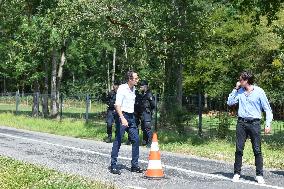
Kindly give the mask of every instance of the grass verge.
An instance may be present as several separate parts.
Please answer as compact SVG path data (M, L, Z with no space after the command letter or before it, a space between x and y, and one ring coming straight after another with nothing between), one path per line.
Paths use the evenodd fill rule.
M80 177L60 173L56 171L21 162L8 158L0 156L0 183L1 189L22 188L36 188L49 189L53 188L82 189L114 189L114 186L107 185L101 182L91 181L85 179Z

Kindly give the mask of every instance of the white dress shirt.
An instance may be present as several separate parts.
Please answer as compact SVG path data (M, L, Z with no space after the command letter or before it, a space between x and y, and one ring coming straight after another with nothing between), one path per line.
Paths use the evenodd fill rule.
M125 84L120 85L117 91L115 105L117 105L121 107L121 111L129 113L134 113L134 107L136 94L135 96L135 87L133 87L132 91L129 87L129 86L127 83Z

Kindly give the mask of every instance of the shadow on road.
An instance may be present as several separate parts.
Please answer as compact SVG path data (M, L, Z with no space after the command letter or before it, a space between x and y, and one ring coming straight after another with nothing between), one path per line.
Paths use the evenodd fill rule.
M232 176L235 175L231 172L229 173L223 172L213 172L215 173L210 173L216 175L221 175L225 177L230 178L230 179L234 177Z
M232 172L228 173L224 172L215 172L211 174L220 175L221 175L230 179L232 179L234 175ZM241 175L241 178L248 181L255 181L255 178L251 176Z

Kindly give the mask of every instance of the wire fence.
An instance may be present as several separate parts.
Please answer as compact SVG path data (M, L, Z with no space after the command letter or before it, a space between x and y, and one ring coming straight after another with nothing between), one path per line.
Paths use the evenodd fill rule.
M218 136L222 138L234 132L237 119L237 107L229 108L226 103L227 97L212 98L201 95L194 95L183 97L181 102L173 97L160 97L156 95L157 105L155 113L153 117L153 124L159 129L172 129L181 132L203 135L211 137ZM81 119L90 122L104 124L106 114L107 106L103 99L87 95L61 96L57 99L58 104L56 105L58 110L57 117L62 120L65 119ZM44 118L49 118L51 113L52 100L51 95L47 94L31 93L22 94L18 93L10 93L0 94L0 113L7 112L11 112L17 115L36 116ZM284 130L284 105L278 104L271 104L274 116L272 135L279 135L283 136ZM44 102L46 99L49 112L44 112ZM176 104L182 104L182 106L176 106ZM264 124L264 119L262 119L262 124Z
M237 106L229 107L227 104L227 96L214 97L214 98L199 94L200 95L195 95L187 96L183 97L180 110L176 108L174 104L179 100L172 97L161 98L158 109L160 110L157 112L163 114L163 108L171 109L175 112L174 117L178 119L173 119L171 124L175 127L178 127L179 124L181 128L181 132L190 132L195 133L201 135L206 135L212 137L218 136L220 138L224 138L229 135L234 136L237 123L237 112L238 108ZM274 115L274 119L272 123L272 131L270 135L281 136L278 140L284 139L284 104L271 104L272 111ZM265 113L263 113L261 123L264 129L265 121ZM163 123L163 116L160 116L158 123ZM166 122L171 122L171 120L166 119ZM166 123L159 126L162 127L166 125ZM262 132L263 136L265 134Z
M72 119L84 119L87 121L91 120L95 120L99 121L103 119L107 106L103 101L91 96L87 95L75 95L73 96L60 96L57 100L57 117L61 119L71 118ZM34 114L38 117L51 117L50 115L51 113L52 99L50 94L28 93L23 94L15 93L8 93L8 95L0 94L0 112L11 112L17 115L26 115L31 116ZM44 106L44 100L47 101L46 105L48 108L47 116L45 115ZM33 110L33 106L37 107L36 110ZM35 101L37 104L35 105Z

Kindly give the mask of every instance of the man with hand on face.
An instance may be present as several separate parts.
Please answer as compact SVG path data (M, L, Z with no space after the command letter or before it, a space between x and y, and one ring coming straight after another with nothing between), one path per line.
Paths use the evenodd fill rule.
M262 117L262 111L265 111L266 115L266 125L264 131L266 134L270 132L271 128L271 124L273 117L272 111L265 93L262 89L254 84L254 75L249 72L245 71L240 74L239 80L236 84L236 86L230 94L228 98L227 104L230 106L237 104L239 105L238 114L238 118L236 130L236 147L234 169L234 176L232 180L234 182L238 182L240 177L242 163L242 159L244 147L247 137L249 136L251 141L254 154L255 158L256 172L256 181L260 184L264 184L265 182L263 178L263 158L261 150L261 127L260 120Z
M115 106L118 118L117 119L116 137L113 144L111 155L111 165L110 172L114 174L121 174L121 172L117 166L117 160L119 151L121 144L125 131L129 132L129 136L132 144L132 153L131 168L131 172L142 173L143 169L140 168L138 164L139 152L139 140L138 129L135 122L134 110L135 96L135 87L139 79L137 73L133 71L127 71L126 77L127 83L120 85L117 91Z

